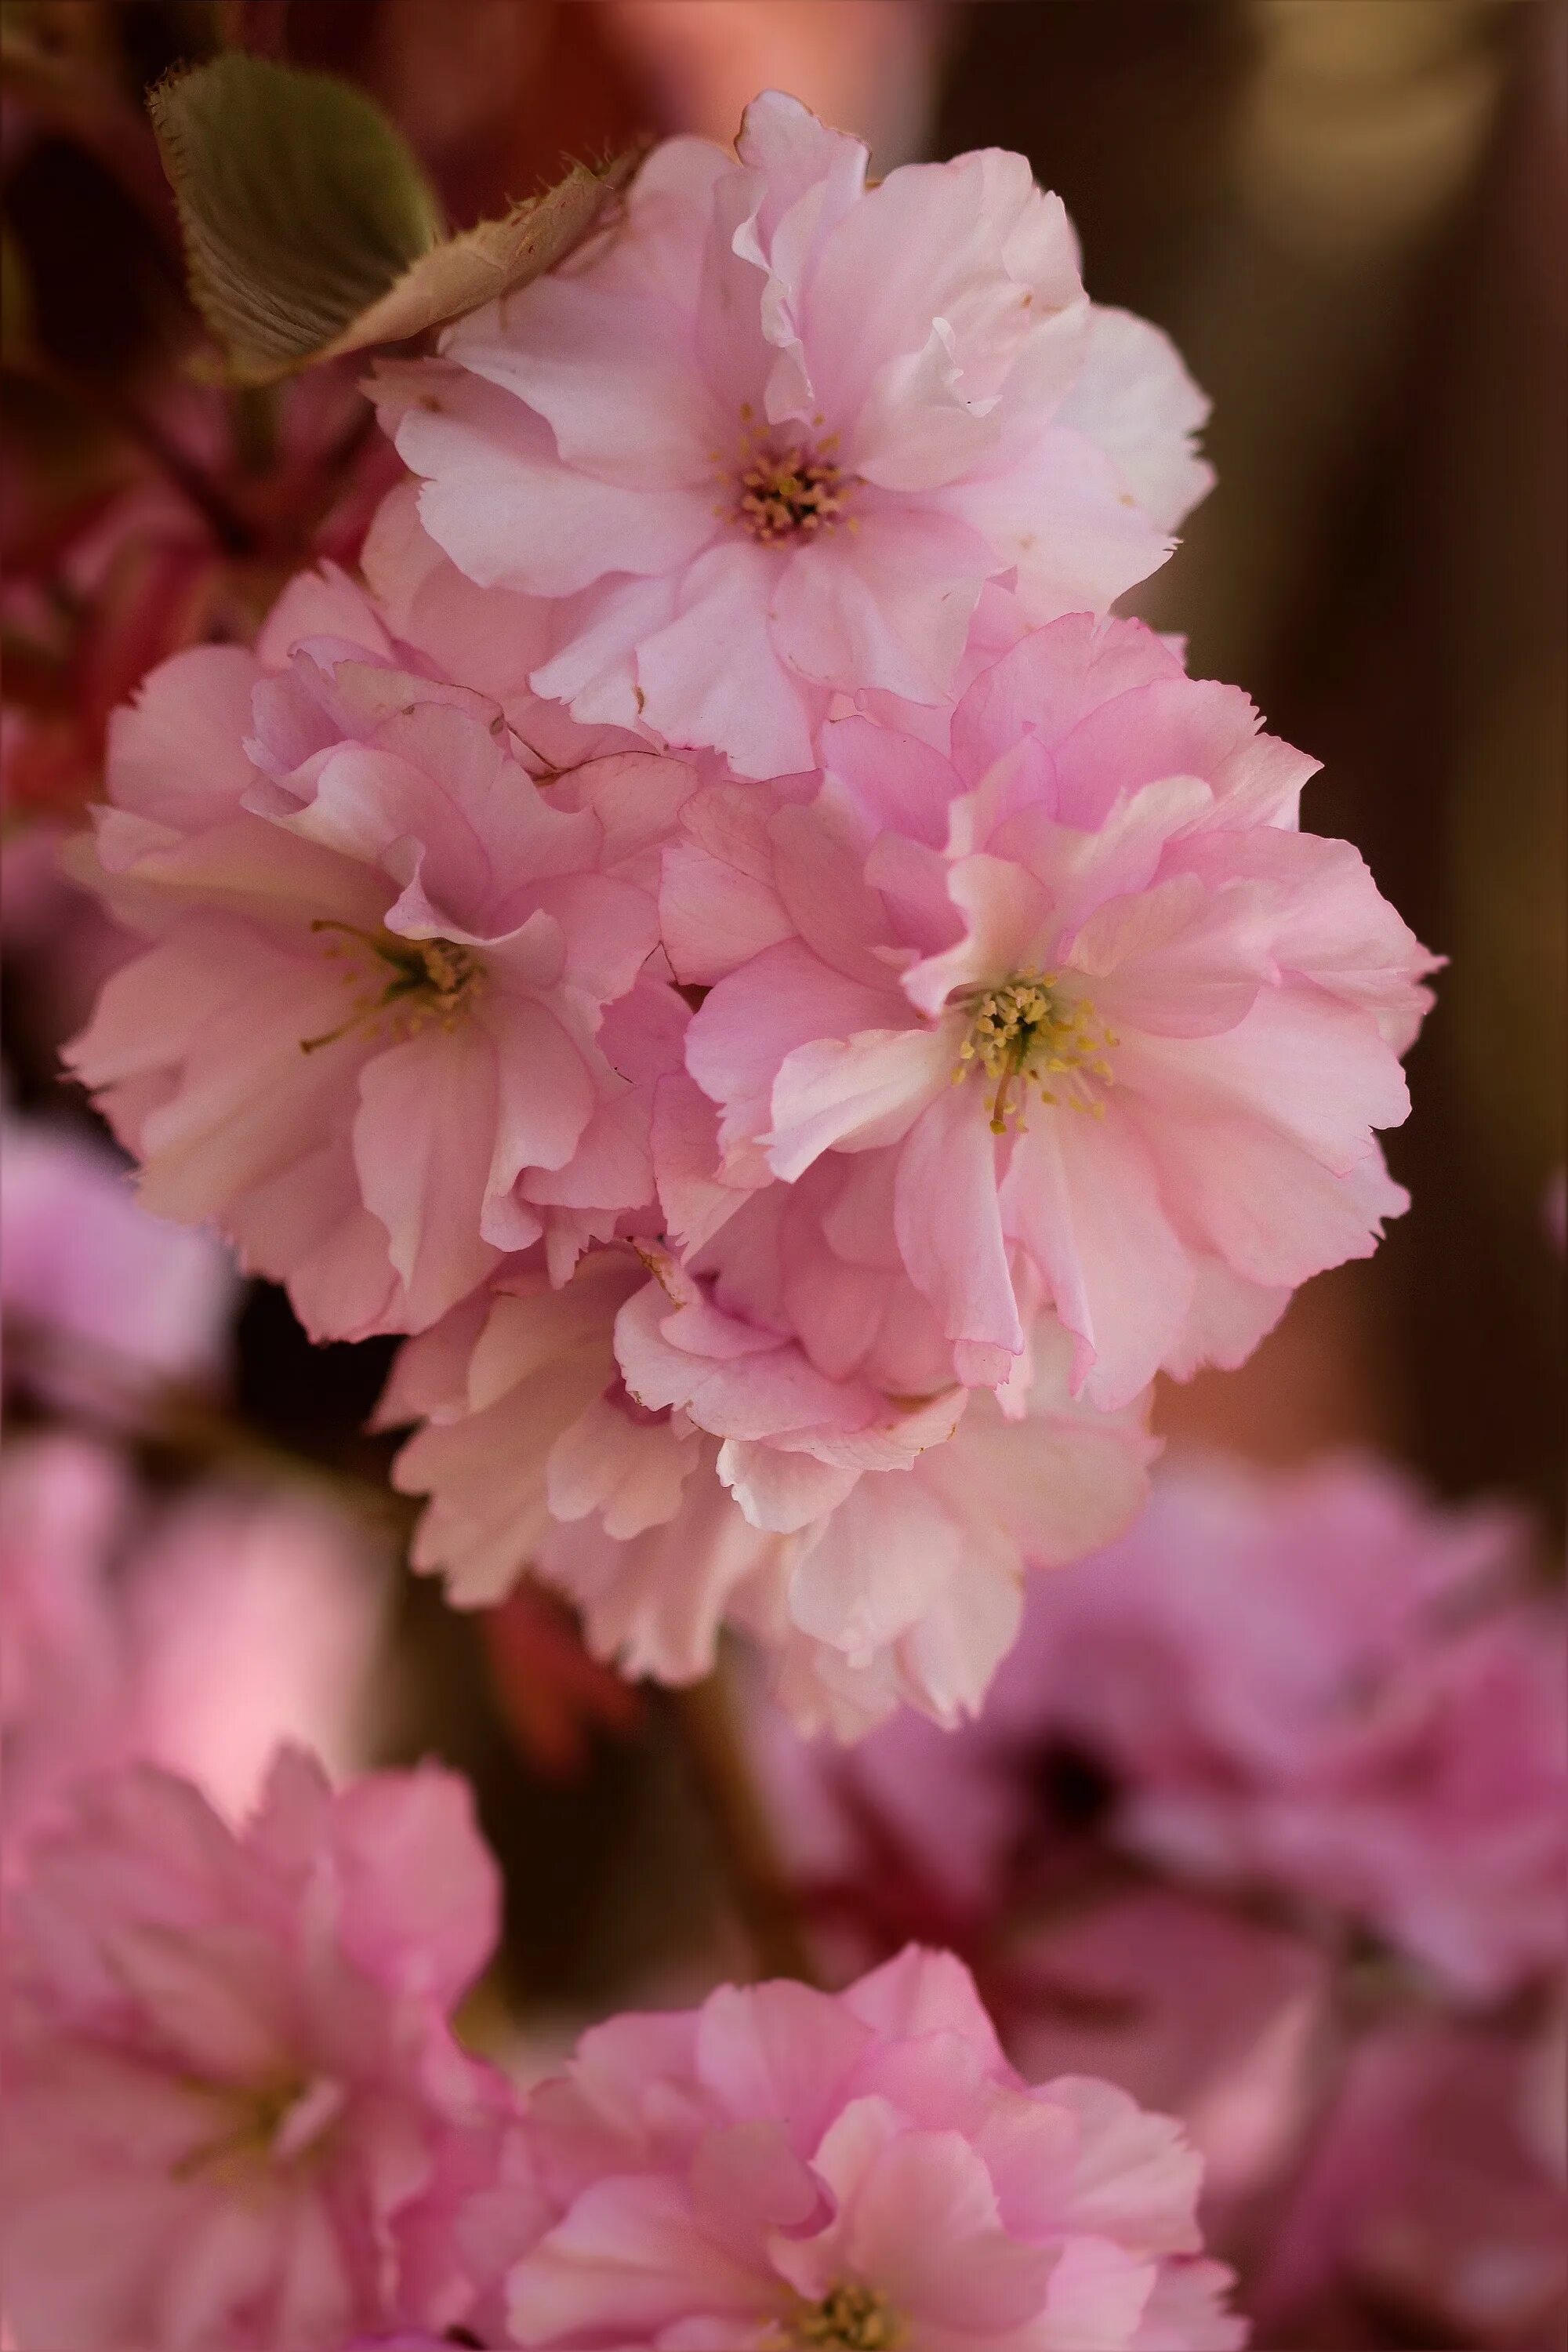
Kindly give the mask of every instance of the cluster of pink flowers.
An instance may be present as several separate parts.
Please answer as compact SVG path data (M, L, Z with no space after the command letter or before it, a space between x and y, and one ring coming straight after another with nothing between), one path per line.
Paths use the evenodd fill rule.
M962 1965L914 1948L837 1997L786 1982L718 1990L696 2013L625 2017L589 2032L569 2071L524 2099L453 2039L448 2014L491 1948L499 1888L460 1782L438 1770L374 1775L336 1794L300 1752L281 1751L253 1818L237 1833L185 1782L147 1768L87 1784L34 1856L7 1937L6 2315L22 2345L114 2352L128 2343L224 2352L339 2352L349 2339L407 2345L457 2339L538 2348L918 2347L936 2352L1232 2352L1245 2330L1224 2308L1229 2273L1202 2257L1194 2210L1201 2166L1178 2126L1105 2084L1069 2076L1030 2088L1007 2063Z
M1362 1254L1405 1203L1375 1141L1407 1109L1402 1070L1433 966L1348 846L1297 829L1309 761L1267 735L1239 691L1191 679L1167 643L1107 608L1162 561L1208 476L1192 446L1205 404L1155 329L1087 300L1068 220L1018 157L991 151L866 182L866 149L775 94L751 107L735 152L677 139L647 159L618 224L558 271L448 330L438 357L383 367L377 398L407 467L369 532L362 585L332 568L295 580L247 650L176 655L115 719L92 865L106 903L152 943L111 980L69 1058L136 1159L149 1207L220 1229L322 1339L406 1333L382 1417L421 1422L396 1475L430 1499L416 1553L467 1603L495 1600L531 1568L580 1607L595 1645L629 1671L679 1682L705 1673L726 1623L764 1645L796 1719L852 1734L904 1703L947 1723L975 1708L1018 1628L1024 1568L1068 1560L1115 1536L1142 1502L1152 1377L1242 1360L1310 1275Z

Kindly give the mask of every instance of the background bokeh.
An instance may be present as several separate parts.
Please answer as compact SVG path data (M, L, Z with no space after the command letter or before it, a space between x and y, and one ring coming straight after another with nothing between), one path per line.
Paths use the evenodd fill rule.
M245 635L288 571L320 552L348 559L394 465L341 362L270 402L202 382L173 213L140 100L158 75L225 42L352 75L378 97L421 153L458 225L646 131L731 136L746 97L780 84L871 142L874 169L988 143L1022 149L1079 226L1090 292L1164 326L1216 404L1207 443L1220 482L1138 609L1188 637L1194 671L1244 682L1275 730L1323 760L1307 803L1313 828L1353 839L1416 932L1453 959L1410 1072L1416 1111L1389 1153L1416 1202L1374 1260L1319 1279L1245 1370L1165 1390L1159 1418L1170 1438L1290 1464L1346 1443L1382 1448L1448 1497L1499 1494L1533 1506L1561 1559L1563 1093L1568 526L1563 421L1568 384L1568 19L1553 0L6 0L0 161L4 167L5 993L7 1407L17 1444L48 1432L131 1450L150 1517L197 1511L180 1540L197 1629L163 1675L189 1715L270 1660L275 1717L342 1754L386 1759L434 1746L474 1775L510 1886L506 1959L477 2031L537 2042L595 2007L700 1989L733 1955L700 1808L658 1697L629 1692L584 1657L566 1620L531 1598L479 1622L456 1618L395 1566L407 1522L384 1486L389 1447L362 1433L390 1349L308 1347L276 1290L193 1305L191 1347L140 1345L184 1274L160 1260L116 1321L61 1304L95 1211L65 1212L66 1174L13 1179L39 1140L80 1159L93 1123L54 1061L115 947L54 861L97 791L106 715L150 663L185 641ZM269 1544L335 1556L315 1581L257 1566ZM1428 2346L1395 2312L1334 2340ZM248 1769L232 1723L219 1776ZM317 1513L305 1535L256 1516Z

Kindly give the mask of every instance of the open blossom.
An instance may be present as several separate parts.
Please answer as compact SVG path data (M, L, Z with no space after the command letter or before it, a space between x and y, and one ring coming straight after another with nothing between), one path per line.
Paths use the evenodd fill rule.
M995 149L898 169L868 189L865 145L820 123L796 100L769 91L749 107L735 152L687 138L659 145L632 184L621 232L448 331L438 360L384 370L382 404L403 458L425 481L420 510L432 535L474 582L561 600L560 642L533 681L583 719L652 729L668 743L720 749L741 774L765 778L806 769L831 692L886 691L930 706L948 694L982 588L1001 581L1033 622L1106 606L1168 555L1173 529L1211 479L1191 446L1207 406L1156 329L1085 297L1074 236L1059 200L1036 189L1026 160Z
M351 2334L401 2324L441 2330L464 2319L475 2294L449 2222L462 2199L487 2180L511 2103L504 2085L453 2042L446 2014L486 1958L496 1929L497 1885L461 1784L437 1770L373 1776L335 1795L300 1751L282 1751L256 1816L237 1836L187 1783L147 1768L86 1785L7 1908L7 2127L4 2153L7 2315L22 2347L157 2352L332 2352Z
M791 2352L791 2347L905 2347L907 2352L1228 2352L1245 2341L1245 2326L1224 2309L1228 2273L1201 2257L1194 2210L1201 2167L1177 2126L1102 2082L1070 2076L1031 2087L1007 2064L965 1969L949 1955L913 1948L835 1998L787 1981L719 1990L695 2013L622 2017L586 2034L567 2074L534 2092L524 2127L546 2225L509 2273L506 2301L512 2340L545 2352L686 2346L721 2352Z
M110 793L96 840L100 887L155 944L115 977L68 1056L142 1168L142 1198L164 1215L219 1224L253 1268L286 1282L301 1318L318 1338L420 1328L440 1317L509 1253L547 1234L555 1273L654 1192L647 1135L652 1069L665 1066L684 1007L644 966L658 940L654 898L617 866L642 855L651 809L668 808L688 786L686 771L642 754L595 762L561 788L535 782L499 702L441 678L419 648L393 641L371 604L339 573L299 580L273 613L255 656L237 648L196 648L163 666L111 731Z
M719 1180L738 1187L797 1179L825 1154L895 1156L880 1230L936 1317L961 1381L998 1385L1013 1374L1033 1315L1047 1303L1075 1339L1073 1382L1101 1405L1124 1405L1155 1372L1240 1361L1308 1276L1373 1249L1384 1219L1407 1203L1385 1172L1373 1129L1400 1122L1409 1107L1400 1062L1429 999L1420 978L1434 963L1383 898L1353 848L1296 831L1298 793L1312 763L1265 734L1242 693L1187 677L1169 648L1140 625L1074 615L1029 635L974 680L953 712L948 754L855 715L825 727L821 788L804 801L800 779L769 797L713 782L683 805L681 842L666 854L661 921L678 979L712 984L687 1034L687 1068L718 1111Z
M1565 1928L1562 1817L1568 1794L1568 1706L1562 1615L1543 1604L1484 1598L1518 1559L1521 1531L1512 1513L1484 1507L1441 1511L1386 1468L1346 1460L1283 1479L1205 1465L1165 1474L1141 1524L1117 1545L1041 1585L1030 1627L1034 1718L1098 1756L1122 1785L1114 1833L1143 1853L1204 1880L1279 1888L1356 1917L1467 1996L1497 1996L1559 1964Z
M856 1732L901 1700L946 1721L975 1706L1017 1628L1024 1566L1077 1557L1137 1508L1151 1451L1140 1409L1108 1416L1067 1397L1065 1342L1048 1324L1037 1334L1034 1384L1018 1420L952 1385L926 1398L815 1362L798 1336L647 1244L590 1254L566 1288L552 1291L538 1261L520 1261L400 1354L381 1414L386 1423L425 1419L394 1468L399 1486L432 1496L415 1542L416 1564L446 1570L454 1597L468 1604L494 1601L530 1567L582 1609L592 1645L632 1673L686 1682L710 1670L722 1623L743 1627L777 1656L782 1697L799 1719Z

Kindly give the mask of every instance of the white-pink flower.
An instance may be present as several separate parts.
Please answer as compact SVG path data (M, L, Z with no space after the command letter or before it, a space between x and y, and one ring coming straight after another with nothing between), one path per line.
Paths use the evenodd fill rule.
M462 1783L437 1770L373 1776L335 1795L300 1751L282 1751L257 1815L237 1836L187 1782L145 1768L86 1785L7 1907L7 2125L3 2158L8 2316L22 2347L170 2352L314 2352L361 2330L400 2324L442 2329L464 2319L476 2293L451 2226L462 2199L490 2179L511 2103L507 2087L452 2040L446 2015L489 1953L499 1891Z
M1141 1523L1116 1546L1039 1585L1028 1633L1034 1672L1026 1703L1037 1728L1079 1740L1122 1784L1114 1833L1170 1869L1213 1884L1261 1885L1357 1919L1467 1997L1492 1998L1560 1966L1568 1918L1562 1834L1568 1780L1568 1689L1562 1612L1507 1593L1523 1547L1520 1517L1496 1507L1440 1509L1389 1467L1347 1458L1285 1477L1203 1464L1164 1473Z
M786 1324L647 1244L589 1254L568 1286L553 1291L537 1261L521 1261L401 1351L380 1415L384 1423L425 1420L395 1465L396 1484L431 1497L414 1545L416 1566L446 1571L454 1599L473 1605L495 1601L530 1567L582 1609L592 1646L631 1674L685 1683L710 1670L723 1623L744 1629L774 1655L782 1699L799 1721L852 1734L903 1702L947 1722L975 1707L1017 1628L1024 1566L1072 1559L1125 1523L1141 1502L1151 1452L1141 1406L1111 1416L1068 1397L1066 1340L1047 1321L1036 1336L1033 1390L1013 1401L1018 1418L952 1384L923 1398L841 1367L826 1370Z
M671 744L718 748L742 774L765 778L805 769L830 693L884 690L929 706L947 696L981 589L1001 580L1033 622L1108 604L1169 554L1173 529L1212 478L1191 445L1207 408L1163 335L1125 312L1089 305L1079 278L1077 242L1059 200L1038 191L1024 157L994 149L901 168L868 188L866 146L821 124L799 101L768 91L748 108L735 152L684 138L658 147L629 191L622 230L447 331L439 360L384 371L382 404L403 457L425 480L420 510L433 537L475 582L562 601L556 648L533 682L583 719L652 729Z
M420 1328L437 1319L511 1251L547 1234L556 1273L653 1194L647 1134L652 1073L666 1066L685 1009L645 967L658 940L653 897L622 867L647 863L647 836L689 785L686 770L640 753L595 761L561 784L537 780L499 701L444 678L420 647L393 640L372 604L340 573L296 581L264 629L258 653L200 647L164 664L115 723L97 851L99 887L155 944L114 977L68 1058L142 1165L142 1199L166 1216L219 1224L251 1267L283 1281L315 1337Z
M1077 615L1029 635L975 679L952 713L950 752L851 716L824 728L825 778L812 799L800 780L773 795L714 782L684 804L681 844L666 853L661 923L678 979L712 985L687 1035L687 1068L718 1109L718 1179L735 1187L797 1179L826 1153L894 1157L880 1231L936 1315L959 1379L994 1386L1013 1375L1033 1315L1047 1303L1076 1338L1073 1382L1102 1405L1127 1403L1155 1372L1240 1361L1310 1275L1373 1249L1383 1221L1407 1202L1386 1174L1373 1131L1407 1114L1400 1059L1430 998L1419 981L1433 966L1349 845L1297 832L1297 797L1312 763L1268 736L1238 690L1189 679L1163 643L1140 625Z
M948 1955L913 1948L836 1997L789 1981L718 1990L695 2013L621 2017L587 2033L567 2074L534 2093L523 2130L551 2222L510 2273L507 2306L512 2340L544 2352L688 2347L691 2352L790 2352L790 2347L903 2347L913 2352L1228 2351L1245 2342L1245 2326L1224 2308L1229 2273L1203 2259L1194 2210L1201 2166L1177 2126L1103 2082L1069 2076L1030 2087L1006 2063L966 1970Z

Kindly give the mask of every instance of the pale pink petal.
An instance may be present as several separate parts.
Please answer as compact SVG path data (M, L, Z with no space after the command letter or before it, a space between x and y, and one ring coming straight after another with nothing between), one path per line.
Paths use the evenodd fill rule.
M906 1139L899 1160L895 1214L899 1246L916 1286L931 1301L946 1336L1016 1355L1025 1342L1004 1241L996 1192L998 1140L990 1129L987 1103L975 1083L945 1086L924 1110Z
M854 516L857 530L840 530L787 558L770 604L774 638L782 660L807 677L848 690L877 687L921 703L939 700L946 692L962 653L973 604L995 562L986 542L962 521L915 506L867 503Z
M738 774L762 778L799 772L812 765L814 734L784 646L775 636L773 620L779 578L777 552L750 541L723 543L691 562L681 580L671 621L640 639L636 668L647 719L672 745L711 745L724 753Z
M1086 354L1074 382L1057 412L1057 422L1089 435L1115 459L1132 495L1158 529L1173 530L1214 484L1214 469L1194 454L1194 439L1208 417L1211 404L1188 375L1173 346L1158 329L1123 310L1097 305L1091 313Z
M487 1275L497 1254L479 1235L479 1211L497 1111L495 1061L487 1040L471 1027L448 1036L432 1029L374 1057L360 1074L360 1106L353 1127L356 1163L365 1205L386 1227L389 1256L405 1287L411 1328L433 1322Z
M1135 1126L1115 1112L1104 1123L1058 1109L1037 1117L1014 1153L1005 1196L1006 1217L1049 1280L1058 1316L1080 1343L1075 1353L1073 1384L1107 1410L1125 1405L1145 1387L1184 1327L1194 1286L1191 1265L1163 1203L1155 1163Z
M561 464L543 425L532 425L521 404L476 378L450 372L425 404L407 407L395 434L400 456L425 482L418 507L424 528L461 569L479 584L552 596L569 595L614 572L655 575L691 562L716 533L709 488L652 486L632 490Z
M772 1128L763 1139L773 1172L789 1181L796 1178L826 1150L864 1150L900 1141L952 1084L952 1043L940 1031L913 1026L900 1029L866 1029L847 1039L833 1038L796 1047L781 1062L772 1095Z

